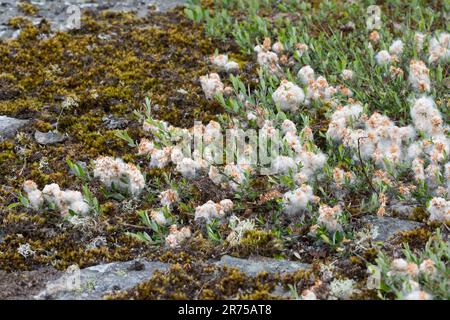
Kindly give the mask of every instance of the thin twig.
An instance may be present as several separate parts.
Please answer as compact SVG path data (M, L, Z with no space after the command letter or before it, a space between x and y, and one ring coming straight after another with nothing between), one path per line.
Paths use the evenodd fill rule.
M149 227L145 226L134 225L132 224L124 223L120 223L120 225L127 227L138 229L145 230L149 230Z
M377 190L374 187L370 178L369 178L365 169L364 163L361 156L360 147L360 139L364 139L369 137L359 137L357 141L358 145L358 155L362 168L363 173L372 190L379 196L379 194Z
M19 173L18 174L19 177L22 176L23 172L27 165L27 158L25 157L23 166L22 167Z

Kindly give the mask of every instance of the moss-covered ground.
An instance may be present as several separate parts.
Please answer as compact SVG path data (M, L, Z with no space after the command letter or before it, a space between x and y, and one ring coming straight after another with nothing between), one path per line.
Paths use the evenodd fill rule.
M168 274L158 273L135 289L110 298L135 299L218 299L225 298L262 299L281 298L273 293L277 286L289 291L288 284L296 284L298 293L318 283L321 264L334 262L339 276L360 279L356 286L362 290L357 298L375 298L373 291L365 291L366 263L373 262L377 254L376 249L347 251L344 255L326 246L317 246L307 235L308 229L290 224L283 242L277 233L266 230L255 230L246 234L239 246L232 249L212 243L200 228L194 230L193 236L182 249L169 249L140 242L125 233L143 230L136 210L154 208L157 192L151 192L138 202L131 199L120 202L106 197L99 185L91 184L91 190L101 203L101 213L93 222L77 227L67 222L57 212L37 211L15 205L24 180L32 179L40 186L57 182L62 188L80 190L82 183L69 172L66 160L88 163L101 155L116 156L140 165L151 185L164 179L165 170L149 169L142 158L122 140L115 136L116 129L126 128L133 140L143 136L141 124L132 112L141 108L145 97L151 97L154 116L175 126L192 127L194 119L207 122L223 112L219 102L205 100L198 78L211 70L208 58L216 50L229 53L231 59L239 62L242 68L241 78L250 84L257 78L254 58L243 53L233 40L214 40L206 35L204 27L187 19L181 7L166 13L153 12L144 18L136 18L133 13L101 12L87 12L83 17L81 29L52 35L48 22L34 26L24 17L11 18L10 25L23 29L17 40L0 42L0 114L33 121L14 138L0 142L0 269L5 271L32 270L47 266L62 270L77 263L81 268L106 262L131 260L139 256L173 264ZM253 254L302 260L313 265L312 271L281 276L264 273L253 279L234 269L212 267L209 261L220 258L224 253L245 257ZM210 200L218 201L223 198L220 190L207 181L200 180L190 185L188 203L194 207ZM388 250L397 250L405 241L415 248L423 248L433 229L427 226L416 231L404 233ZM36 130L45 132L56 129L69 137L62 144L41 146L32 137ZM270 199L256 208L252 204L240 209L241 217L261 215L270 220L271 212L280 204ZM17 249L27 242L36 253L27 257L20 255ZM73 107L62 109L62 102L70 96L76 103ZM253 190L265 191L265 182L254 180ZM33 9L24 5L24 14L33 15ZM121 125L110 127L110 118ZM101 238L103 245L92 245Z
M207 58L217 48L228 51L238 51L232 44L215 43L203 36L203 30L186 19L180 9L167 13L151 13L148 18L136 19L132 13L91 12L83 16L82 29L49 37L50 28L44 23L38 26L25 25L18 40L0 43L0 113L13 117L34 119L20 135L0 143L0 210L3 240L0 244L0 268L7 270L28 269L51 262L56 268L64 268L73 263L85 266L106 261L125 260L152 250L124 235L123 223L132 225L138 221L133 209L122 208L118 202L104 200L99 192L103 210L100 220L89 233L58 225L64 223L58 215L50 215L44 212L32 212L18 208L8 209L9 205L16 201L24 180L33 179L40 185L54 182L65 188L80 189L80 183L69 173L66 160L89 162L100 155L120 156L129 161L139 161L129 147L114 135L116 128L108 129L107 116L125 123L131 135L139 137L141 126L132 114L133 110L139 109L145 96L152 96L156 116L178 126L190 126L194 119L212 119L220 110L218 103L204 100L197 78L208 71ZM33 139L34 130L46 132L56 128L69 137L63 144L42 146ZM39 252L34 259L23 259L16 251L19 243L29 242ZM93 250L85 250L84 245L97 236L106 236L109 247ZM71 96L78 104L62 111L60 102ZM244 62L246 57L236 53ZM153 171L150 176L162 173Z

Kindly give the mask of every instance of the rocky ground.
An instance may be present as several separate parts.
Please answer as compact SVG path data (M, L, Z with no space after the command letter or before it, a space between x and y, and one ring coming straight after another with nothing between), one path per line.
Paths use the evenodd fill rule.
M136 211L153 208L167 173L161 169L143 169L152 182L144 198L118 201L105 195L99 183L92 181L91 190L101 202L101 214L93 221L76 227L56 213L35 210L18 205L23 182L30 178L40 185L55 182L63 188L80 190L83 182L70 171L66 161L70 160L87 168L96 157L103 155L117 156L145 167L145 161L137 156L132 148L116 136L117 129L127 129L133 140L143 136L141 124L132 111L141 109L144 98L151 95L155 116L177 126L190 127L194 119L208 122L224 111L218 102L205 99L198 78L211 70L208 58L216 49L226 53L242 67L241 77L253 85L257 80L256 63L250 54L244 53L232 40L215 40L205 35L205 30L185 17L180 0L112 1L30 1L31 6L19 7L17 1L0 2L0 130L0 299L216 299L220 298L271 299L297 298L304 289L315 287L318 298L328 298L326 266L332 266L334 277L355 280L353 298L376 299L376 293L366 287L367 262L374 263L377 253L372 243L394 257L400 256L403 243L407 243L413 248L423 248L434 229L424 222L424 208L406 204L391 204L385 217L356 213L351 219L355 230L376 230L376 235L362 245L349 244L345 254L317 243L306 236L307 231L294 225L283 242L272 232L249 233L247 242L235 249L208 241L208 233L197 225L191 240L180 250L145 244L126 234L144 230ZM202 179L184 187L190 192L185 202L194 207L210 200L218 201L231 194ZM79 5L83 12L81 29L61 32L67 19L65 10L69 4ZM247 218L257 213L268 218L276 203L270 203L258 209L251 207L238 209L241 216ZM61 104L70 97L76 102L66 110ZM191 217L181 207L177 214L186 221ZM79 280L74 291L69 283Z
M21 8L18 1L12 0L4 0L0 2L0 39L7 39L16 38L20 32L9 24L11 18L19 16L27 15L33 24L38 25L44 19L48 21L54 31L65 30L67 26L69 13L68 10L71 6L77 6L81 11L90 10L99 11L103 10L128 11L134 11L139 16L145 16L149 6L153 6L156 11L165 11L170 9L177 5L183 4L186 1L180 0L134 0L124 1L102 0L97 1L81 0L71 0L67 1L49 0L31 1L33 8L30 12L25 11L27 7Z

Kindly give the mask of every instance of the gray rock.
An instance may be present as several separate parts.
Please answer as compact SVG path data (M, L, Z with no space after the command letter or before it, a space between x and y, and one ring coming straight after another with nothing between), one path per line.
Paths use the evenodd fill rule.
M160 262L152 262L142 259L137 259L127 262L118 262L99 265L90 267L83 269L78 269L74 266L68 268L65 275L55 281L48 282L46 288L33 298L38 299L75 300L101 300L106 295L118 291L127 290L143 282L151 277L154 271L158 270L163 271L167 271L169 267L168 264Z
M24 120L13 118L12 118L5 116L0 116L0 141L2 141L5 139L15 136L18 130L25 126L29 121L30 120Z
M119 129L123 129L127 127L128 122L126 119L120 118L116 118L110 115L106 116L105 115L102 119L103 123L106 127L106 128L110 130Z
M278 284L271 293L271 294L279 297L283 299L291 299L293 298L291 293L290 291L283 288L284 287Z
M310 269L310 265L308 264L292 261L284 260L280 260L263 257L250 257L249 259L245 259L237 258L226 255L222 256L221 260L215 263L219 266L226 266L236 268L242 272L250 276L256 276L259 272L278 273L290 273L295 272L299 270L305 270Z
M389 217L370 216L366 216L362 218L363 222L369 225L372 229L375 228L377 229L377 236L372 240L377 241L386 241L402 232L407 231L413 230L421 227L423 224L418 222Z
M36 141L40 144L45 145L54 144L62 142L66 139L66 136L61 134L57 132L49 132L45 133L38 131L36 131L34 135Z
M414 209L419 205L403 204L403 203L399 201L400 202L394 202L389 205L388 210L389 211L397 215L402 218L407 219L411 218L413 215Z
M38 267L34 270L28 271L19 270L15 271L8 271L0 270L0 300L29 300L33 299L33 295L35 295L45 288L46 283L54 280L60 277L63 273L49 266L44 267Z
M184 5L182 4L186 3L186 0L152 0L148 2L150 3L148 4L153 4L155 5L157 10L160 11L166 11L179 5Z

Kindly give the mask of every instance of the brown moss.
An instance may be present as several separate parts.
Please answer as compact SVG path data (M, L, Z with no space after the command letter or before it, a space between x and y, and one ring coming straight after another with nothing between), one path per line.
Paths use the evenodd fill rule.
M276 276L272 276L266 273L259 274L257 277L250 277L236 269L214 267L202 265L198 264L176 264L171 266L168 272L162 272L156 271L149 280L128 291L109 296L110 299L217 299L274 299L278 298L271 293L280 279Z
M378 250L375 248L368 248L364 253L364 258L370 263L375 263L375 259L377 258L378 254Z
M302 271L282 276L263 273L256 277L249 277L235 269L220 268L205 262L210 259L218 259L227 248L213 245L192 222L192 212L176 209L177 218L193 227L194 234L181 251L147 245L125 235L125 231L134 232L141 229L132 226L140 223L135 210L124 210L124 204L107 198L96 181L90 183L91 190L102 204L101 213L96 219L96 225L79 229L64 221L58 213L45 210L38 212L20 207L5 208L16 200L24 179L33 179L41 186L54 181L65 188L80 190L81 182L68 173L66 160L89 162L100 155L117 156L140 165L149 180L159 179L171 169L149 169L143 159L136 157L135 151L115 136L115 130L107 127L102 117L109 116L126 120L128 133L136 140L145 134L131 112L141 107L144 97L151 96L154 116L177 126L190 127L194 120L210 121L223 111L219 103L205 100L197 79L211 70L206 58L217 48L221 52L228 52L231 59L237 61L241 68L240 76L253 88L256 84L254 63L246 64L252 57L241 53L233 42L217 42L207 38L201 25L193 24L184 17L180 9L169 13L155 13L139 20L130 13L105 12L84 14L81 29L41 39L38 34L50 34L49 24L44 22L35 27L26 17L14 17L8 22L12 27L22 29L18 40L0 43L0 61L3 72L0 76L0 113L16 117L37 120L23 129L25 136L15 142L7 141L0 143L0 215L4 237L0 245L0 269L9 270L31 269L50 264L59 269L64 269L75 263L82 267L113 261L129 260L139 257L175 264L167 273L158 272L145 283L115 298L216 299L220 298L261 299L276 298L272 293L278 283L286 289L289 284L295 284L299 292L314 285L316 271ZM292 250L286 250L273 231L255 230L245 234L240 245L232 250L239 256L257 254L266 256L281 255L293 257ZM190 185L188 203L192 208L211 199L216 201L224 198L226 192L204 181ZM56 128L70 137L62 145L39 146L32 137L35 130L48 131ZM322 121L331 106L325 105L310 117L314 130L326 130L328 122ZM350 277L362 278L363 267L361 259L352 256L347 262L353 265L347 269ZM37 254L26 258L17 253L18 246L29 243ZM266 178L252 181L252 189L265 192L270 186ZM107 238L107 245L97 248L89 248L88 244L99 235ZM69 96L77 97L78 105L62 110L62 101ZM267 216L274 211L274 200L256 209ZM156 204L144 195L140 205L147 210ZM423 244L424 234L410 238L412 243ZM370 261L375 258L375 252L368 250L363 257ZM312 246L301 237L297 248ZM297 235L303 235L306 231L288 227ZM324 258L319 253L310 259ZM318 138L320 145L325 143L325 138ZM348 169L346 163L339 163L340 167ZM243 214L255 214L250 209ZM31 8L24 12L32 15Z
M377 290L368 290L366 287L366 283L364 282L358 286L360 287L359 289L360 291L354 294L353 294L351 298L354 300L380 300L380 298L378 295Z
M83 266L110 261L131 259L145 252L149 258L186 263L217 251L205 239L197 238L191 242L198 248L186 248L187 251L199 251L195 254L170 252L154 255L157 250L123 235L125 231L137 231L124 225L140 224L135 212L123 213L118 202L105 199L101 186L91 183L91 190L102 204L101 215L97 222L97 230L91 230L86 234L65 223L63 232L55 228L63 222L56 212L35 212L16 208L4 209L16 201L24 179L33 179L41 188L46 184L55 182L64 188L80 190L80 181L69 174L66 160L89 162L100 155L118 156L128 161L140 164L149 179L161 178L167 169L150 170L127 144L115 136L115 129L108 129L102 118L107 115L125 120L129 134L136 139L143 136L141 126L131 112L140 108L145 96L152 98L154 116L178 126L191 127L194 119L207 121L222 111L218 104L205 99L197 79L210 70L204 57L212 54L216 47L221 51L234 51L227 43L216 43L204 37L201 25L194 25L184 17L182 9L166 13L155 13L146 18L136 19L132 13L88 12L83 15L82 28L68 33L58 33L51 37L38 39L38 34L48 34L51 28L46 21L34 27L27 17L10 18L9 25L22 29L18 39L0 43L0 61L2 68L0 79L0 113L19 118L36 119L24 131L20 141L5 141L0 143L0 218L6 221L5 242L0 244L0 268L7 270L29 269L52 263L62 269L73 263ZM63 144L41 146L35 142L33 136L35 130L47 132L56 128L69 137ZM33 258L23 259L16 254L19 243L33 242L39 252L49 252L46 256L40 254ZM94 236L106 236L111 246L94 250L85 250L85 246ZM60 105L67 96L76 97L77 105L63 110ZM180 213L181 218L188 222L192 217L187 213ZM30 226L37 223L41 226L38 231ZM22 6L31 15L30 6ZM188 94L179 93L178 89L184 89ZM49 230L45 234L39 230Z
M400 245L408 244L412 249L420 249L424 248L432 233L428 228L420 228L412 230L408 231L405 231L399 234L397 238L396 243Z
M47 122L43 120L37 120L34 125L36 129L42 132L47 132L52 130L53 128L51 124L52 123Z

